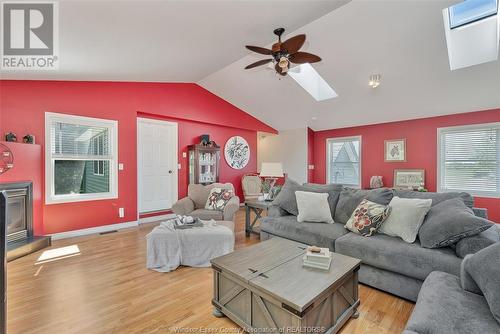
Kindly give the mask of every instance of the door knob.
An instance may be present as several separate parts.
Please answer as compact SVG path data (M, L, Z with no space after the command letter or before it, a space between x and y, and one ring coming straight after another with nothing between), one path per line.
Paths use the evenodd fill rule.
M173 170L169 170L168 173L171 174L173 173Z

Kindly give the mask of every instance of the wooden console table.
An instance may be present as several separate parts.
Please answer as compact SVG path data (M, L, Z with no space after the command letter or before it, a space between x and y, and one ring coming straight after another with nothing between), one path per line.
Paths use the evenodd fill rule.
M246 237L249 237L251 233L260 234L260 231L254 228L255 223L261 219L262 219L262 212L268 209L271 205L272 201L254 200L245 200L245 229ZM251 212L254 212L255 216L252 222L250 222L251 218Z

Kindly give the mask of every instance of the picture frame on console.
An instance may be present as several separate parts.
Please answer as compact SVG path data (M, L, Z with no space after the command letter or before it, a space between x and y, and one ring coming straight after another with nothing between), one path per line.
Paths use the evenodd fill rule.
M390 140L384 140L384 162L406 162L406 139L394 139Z
M394 185L393 183L394 188L407 189L411 189L416 190L425 187L425 169L395 169L394 172Z

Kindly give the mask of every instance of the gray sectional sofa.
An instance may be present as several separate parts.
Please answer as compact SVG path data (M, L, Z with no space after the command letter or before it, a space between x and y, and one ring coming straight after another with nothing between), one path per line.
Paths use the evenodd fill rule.
M425 279L434 271L444 272L455 277L459 276L462 259L458 257L453 249L449 247L432 249L421 247L418 240L412 244L407 243L400 238L377 234L368 238L345 230L344 225L358 204L365 198L380 204L388 204L394 195L403 198L421 198L432 199L433 206L447 199L460 197L468 207L473 208L473 198L467 193L422 193L405 190L394 190L386 188L374 190L358 190L340 187L312 185L305 184L294 188L305 191L328 192L332 200L331 208L335 223L331 224L319 223L298 223L296 215L289 213L297 211L292 202L282 202L286 195L278 196L268 211L268 217L264 218L261 224L261 241L274 237L279 237L322 247L326 247L335 252L361 259L362 263L359 273L360 282L415 302ZM486 209L473 209L476 215L486 218L487 214Z
M460 277L439 271L432 272L423 283L416 305L403 333L408 334L441 334L500 333L500 282L498 278L500 274L500 243L495 243L472 255L465 256L460 266Z

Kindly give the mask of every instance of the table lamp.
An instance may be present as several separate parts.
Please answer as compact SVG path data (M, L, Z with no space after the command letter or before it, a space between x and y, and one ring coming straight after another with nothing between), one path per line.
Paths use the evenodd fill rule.
M284 176L282 163L276 162L263 162L261 166L261 170L259 176L264 178L265 182L269 183L269 191L268 196L264 195L264 199L269 201L273 201L273 189L277 179Z

